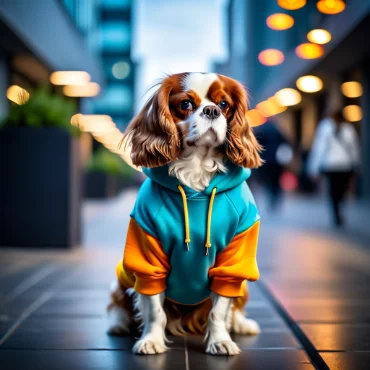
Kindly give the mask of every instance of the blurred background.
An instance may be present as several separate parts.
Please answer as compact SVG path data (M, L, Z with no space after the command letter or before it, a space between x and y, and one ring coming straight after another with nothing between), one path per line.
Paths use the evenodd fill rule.
M316 279L317 275L335 284L346 260L350 265L349 272L354 280L370 277L362 262L368 261L368 251L357 252L356 243L367 246L370 234L370 61L370 0L33 0L0 0L0 278L4 285L25 268L33 267L37 283L50 273L40 272L40 265L61 257L67 270L75 257L81 264L94 253L110 279L115 274L108 262L121 257L129 215L144 175L126 163L130 160L119 145L124 129L152 92L151 87L166 74L188 71L216 72L237 79L247 87L250 101L247 117L264 149L265 166L254 172L249 181L264 221L262 228L262 270L276 282L274 272L289 278L293 272L284 266L288 254L292 255L295 279ZM266 283L281 299L290 287ZM3 292L0 297L12 300L26 289L22 284L15 293ZM323 258L319 265L313 255ZM286 238L277 241L276 233ZM18 257L27 253L27 261ZM333 269L324 269L333 262Z

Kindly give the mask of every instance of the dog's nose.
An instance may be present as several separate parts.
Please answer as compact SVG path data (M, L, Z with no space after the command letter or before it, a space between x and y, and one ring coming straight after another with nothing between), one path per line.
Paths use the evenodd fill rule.
M203 112L207 118L211 119L215 119L219 117L221 115L221 111L219 107L212 105L208 105L203 108Z

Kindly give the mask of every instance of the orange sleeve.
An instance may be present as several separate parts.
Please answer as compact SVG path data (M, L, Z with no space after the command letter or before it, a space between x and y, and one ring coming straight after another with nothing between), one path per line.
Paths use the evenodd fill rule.
M123 269L126 276L130 276L134 278L134 289L141 294L150 295L158 294L166 290L166 280L170 267L167 255L165 254L159 241L151 235L147 233L138 225L136 221L132 218L129 224L123 261Z
M236 235L228 246L217 256L215 264L209 271L209 277L212 278L211 290L219 295L227 297L238 297L243 295L243 287L242 285L245 280L256 281L259 277L259 273L256 258L258 239L259 225L259 221L248 229L240 234Z

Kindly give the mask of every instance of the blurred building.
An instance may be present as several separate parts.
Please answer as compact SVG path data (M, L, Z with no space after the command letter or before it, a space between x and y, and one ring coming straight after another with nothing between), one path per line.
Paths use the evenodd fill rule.
M82 29L78 29L72 22L62 3L57 0L30 2L26 0L7 0L0 3L0 95L5 98L7 88L11 85L16 84L28 89L49 83L49 76L51 72L61 70L82 70L89 73L92 80L101 85L104 81L97 55L93 54L86 43ZM6 99L0 99L0 118L6 115L9 103ZM84 29L89 29L94 26L88 22L89 16L85 20ZM89 0L84 2L88 4Z
M134 66L130 60L132 33L132 7L131 0L63 0L64 5L77 26L84 35L87 44L92 53L99 57L105 81L105 85L100 95L91 102L87 102L85 109L96 114L109 114L120 129L124 128L132 116L134 80Z
M217 70L244 82L250 91L252 107L274 95L278 91L284 88L296 88L296 80L303 75L315 75L323 81L323 89L314 93L302 93L302 101L274 118L292 141L296 152L305 153L310 149L317 124L324 115L335 109L342 109L350 105L346 110L346 118L353 123L360 135L362 146L362 173L360 192L364 197L370 197L370 148L367 144L370 140L370 76L369 57L370 47L367 41L370 35L370 0L339 1L345 5L345 9L337 14L324 14L317 9L317 0L297 1L295 3L307 3L297 10L288 10L279 6L277 0L263 0L255 1L231 0L229 8L229 49L230 58L227 63L217 66ZM296 48L301 44L308 42L307 37L308 32L315 29L325 29L331 34L331 41L323 46L324 53L321 57L306 59L297 56ZM268 17L277 13L290 15L295 24L290 28L283 31L269 28L266 22ZM267 66L269 60L265 61L258 54L267 49L276 49L282 52L284 59L283 63L273 66ZM341 89L343 82L359 82L360 92L352 94L352 98L346 97ZM336 1L329 0L328 5L333 6ZM345 94L351 96L351 92Z

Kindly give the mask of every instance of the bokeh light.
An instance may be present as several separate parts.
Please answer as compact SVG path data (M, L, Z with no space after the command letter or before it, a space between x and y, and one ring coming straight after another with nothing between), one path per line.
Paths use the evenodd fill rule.
M357 105L349 105L343 108L343 115L347 121L352 122L356 122L362 120L363 115L361 107Z
M311 75L307 75L301 77L297 79L296 84L297 88L302 91L308 93L313 93L322 90L323 86L323 83L321 79L316 76Z
M26 103L29 99L30 95L27 90L24 89L17 85L12 85L7 89L7 93L6 95L9 100L19 105L22 105Z
M266 118L256 109L251 109L246 112L246 116L248 123L251 127L254 127L259 126L266 122Z
M340 0L321 0L317 2L317 8L321 13L328 14L337 14L341 12L345 9L346 5L344 1Z
M295 191L297 189L298 185L298 181L297 176L293 173L289 171L285 171L281 176L280 179L280 183L281 187L284 191L291 192Z
M302 98L301 94L296 90L292 88L286 88L279 90L275 95L275 96L279 104L283 106L293 106L298 104L301 102Z
M331 41L332 38L331 33L324 29L313 29L315 30L311 30L307 35L307 38L310 42L318 44L326 44Z
M363 95L363 88L361 84L361 83L354 81L350 81L343 83L341 86L341 91L343 95L349 98L357 98Z
M278 0L278 5L283 8L289 10L296 10L301 8L306 5L306 0Z
M258 104L257 103L256 109L265 117L270 117L278 114L281 113L287 109L286 106L281 106L278 102L276 98L277 97L270 97L270 98Z
M93 97L99 94L100 90L100 85L94 82L90 82L84 85L68 85L64 86L63 91L64 95L71 97Z
M324 54L324 50L322 46L317 44L311 43L304 43L299 45L296 49L296 55L301 58L304 59L315 59L320 57Z
M129 63L125 62L118 62L114 64L112 68L112 73L114 77L121 80L127 78L130 73L130 67Z
M274 66L283 63L284 59L284 55L280 50L274 49L267 49L262 51L261 51L258 56L258 60L259 60L261 64L268 66Z
M291 28L294 24L294 18L291 16L287 14L281 13L277 13L271 15L267 18L266 23L268 27L274 30L285 30Z
M50 82L55 85L84 85L90 82L90 76L87 72L83 71L55 71L57 72L53 72L50 76Z

